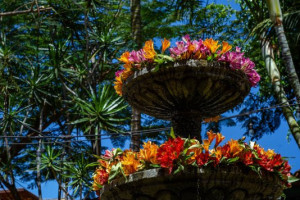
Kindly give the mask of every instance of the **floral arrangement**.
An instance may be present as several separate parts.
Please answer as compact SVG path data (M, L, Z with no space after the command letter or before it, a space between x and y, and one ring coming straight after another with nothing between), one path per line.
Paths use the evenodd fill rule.
M232 47L228 43L223 41L221 46L216 40L210 39L191 40L188 34L182 38L182 41L176 42L176 46L169 49L170 56L165 54L166 50L170 47L170 41L165 39L161 41L162 45L161 53L159 54L155 51L153 41L151 40L145 42L144 48L137 51L124 52L119 60L124 63L123 69L116 72L115 88L116 92L122 97L122 88L123 82L137 70L140 70L146 67L154 68L152 70L158 70L165 63L191 59L213 61L229 63L230 70L242 70L247 76L251 85L254 86L260 81L260 77L254 69L255 65L249 58L244 57L244 53L242 53L240 48L236 47L235 51L230 51Z
M206 167L217 167L233 165L241 165L253 170L259 174L266 172L273 173L279 176L286 187L290 187L289 180L291 176L290 171L291 168L287 161L282 158L280 154L276 154L273 150L265 150L257 144L251 141L249 145L242 140L244 139L236 140L232 139L222 146L219 144L225 139L222 134L209 131L207 134L208 138L201 143L195 139L187 139L178 137L174 137L159 146L150 141L144 143L143 148L138 153L131 150L112 149L112 151L106 150L104 155L99 158L98 162L99 166L96 170L93 177L94 180L93 189L98 192L104 185L117 178L124 176L125 178L129 175L141 170L155 168L165 168L170 174L173 173L175 174L181 171L186 167L195 167L199 168Z

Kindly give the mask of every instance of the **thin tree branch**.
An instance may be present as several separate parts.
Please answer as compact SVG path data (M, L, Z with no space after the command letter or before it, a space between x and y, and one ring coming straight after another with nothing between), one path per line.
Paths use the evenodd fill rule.
M21 14L34 13L44 12L49 11L54 9L51 7L42 8L44 7L38 7L38 9L31 9L19 11L6 12L0 13L0 17L5 16L12 16Z

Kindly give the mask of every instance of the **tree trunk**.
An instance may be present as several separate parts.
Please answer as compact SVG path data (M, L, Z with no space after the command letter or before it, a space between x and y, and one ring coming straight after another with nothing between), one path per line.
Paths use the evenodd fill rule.
M8 175L6 179L0 174L0 182L2 182L9 190L15 200L21 200L15 184L15 181L12 167L9 168L7 174ZM5 147L7 156L6 160L7 163L8 161L10 166L11 162L11 149L9 146L8 140L6 132L6 128L3 129L3 134L5 138ZM8 114L9 102L9 93L7 92L5 92L4 101L4 110L3 119L5 120L9 113ZM9 183L9 175L11 180ZM3 160L4 161L5 163L5 160Z
M140 14L141 9L141 5L140 0L131 0L131 26L132 36L137 48L142 48L141 29L141 12ZM137 133L141 128L141 113L136 109L132 107L131 131L132 134L130 148L134 151L139 151L141 142L140 135L141 134Z
M297 103L300 103L300 85L299 78L296 72L289 46L287 41L282 22L282 14L280 5L279 0L267 0L267 3L271 19L274 24L275 29L280 48L281 48L282 59L288 75L288 80L290 84L291 85L297 100Z
M37 182L38 194L39 200L42 200L42 196L41 181L41 173L40 169L41 161L41 157L42 139L40 138L38 142L37 157L36 159L37 163ZM39 136L42 137L43 125L43 116L45 104L46 101L44 99L43 105L41 105L39 127Z
M272 83L275 95L276 98L279 103L283 105L282 110L290 129L295 140L298 145L299 149L300 147L300 128L293 114L293 111L289 105L289 103L283 88L280 82L280 74L273 57L273 51L270 45L270 41L262 41L262 55L265 61L265 64Z

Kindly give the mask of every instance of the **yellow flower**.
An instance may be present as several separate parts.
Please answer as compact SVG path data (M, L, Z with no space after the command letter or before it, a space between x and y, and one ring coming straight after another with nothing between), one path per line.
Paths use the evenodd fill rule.
M220 46L219 44L218 46L218 41L216 41L211 38L210 39L206 39L203 43L211 52L211 53L215 53L216 51Z
M166 49L170 46L170 41L164 38L164 40L161 40L162 46L162 55Z
M118 60L119 60L125 63L126 64L130 63L129 58L130 54L131 53L127 51L125 52L124 52Z
M274 150L268 149L269 150L265 151L265 155L270 159L272 159L275 155L275 154Z
M223 54L230 50L232 47L232 46L228 44L228 43L223 41L222 44L222 52L221 50L220 54Z
M147 59L154 59L154 58L156 54L155 50L154 49L154 45L152 40L148 40L150 41L146 41L145 45L143 49L145 53L144 57Z
M158 145L155 144L150 141L149 141L143 145L144 149L141 149L139 153L140 160L141 159L145 161L145 162L149 162L153 164L158 164L157 158L156 158L158 147L159 149Z
M232 140L228 141L228 142L230 149L230 153L231 153L233 157L237 156L243 149L240 145L237 140L230 139Z
M136 153L135 153L131 151L127 151L123 158L122 162L121 160L121 164L122 164L125 175L128 176L128 175L133 173L137 171L139 166L140 166L140 162L141 161L137 160L137 156Z

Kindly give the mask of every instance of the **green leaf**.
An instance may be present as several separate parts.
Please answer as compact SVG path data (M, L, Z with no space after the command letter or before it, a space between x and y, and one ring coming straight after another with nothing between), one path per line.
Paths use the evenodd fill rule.
M228 164L229 163L233 163L239 160L239 157L234 157L236 158L231 158L227 159Z
M171 127L170 133L170 137L174 139L176 138L173 127Z
M299 181L300 179L294 176L290 176L289 178L288 176L288 183L291 183Z
M179 165L178 167L174 172L174 174L176 174L184 170L184 166L183 165Z
M122 169L121 163L117 163L119 164L112 166L109 176L109 179L108 180L110 181L114 179L115 177L121 173L122 173L121 167Z
M150 166L155 168L159 168L162 167L158 164L150 164Z
M201 144L195 144L191 146L187 149L189 149L200 148L201 146Z

